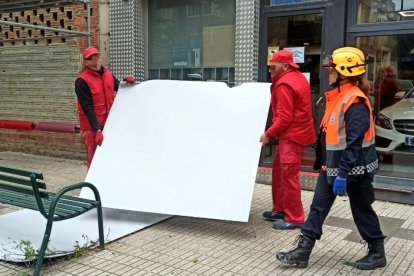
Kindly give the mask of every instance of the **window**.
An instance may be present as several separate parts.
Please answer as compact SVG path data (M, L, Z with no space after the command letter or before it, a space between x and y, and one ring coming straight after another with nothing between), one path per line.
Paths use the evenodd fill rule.
M187 17L196 17L201 15L201 9L200 5L189 5L185 8L187 9Z
M414 20L414 0L358 0L358 6L357 23L371 23L391 21L399 21Z
M190 79L223 81L230 85L234 85L235 41L235 0L154 0L148 1L149 11L149 76L151 80L156 78L186 80Z
M321 2L321 0L266 0L265 2L265 6L273 6L284 5L295 4L308 3L317 2Z
M217 0L202 0L201 3L203 4L195 3L187 6L187 16L190 17L194 17L202 15L203 16L222 16L224 15L223 11L220 6L217 2Z
M369 97L374 110L376 137L376 144L377 150L381 164L381 174L414 177L412 170L412 165L414 161L414 112L412 112L414 105L413 97L414 85L414 45L414 34L406 34L402 35L382 36L370 36L358 37L356 46L360 48L368 55L369 63L367 69L366 77L370 83L370 88Z

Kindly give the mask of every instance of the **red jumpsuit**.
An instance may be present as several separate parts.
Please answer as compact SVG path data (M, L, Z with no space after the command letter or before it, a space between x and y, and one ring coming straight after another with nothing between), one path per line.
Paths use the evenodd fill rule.
M268 137L273 137L279 139L279 145L277 148L273 162L272 177L272 185L273 211L284 212L285 214L284 220L290 223L301 224L304 222L304 212L301 200L301 188L299 180L299 173L302 157L305 147L314 143L316 138L312 114L310 89L309 84L303 74L294 69L289 69L272 79L271 94L271 106L273 114L272 126L264 133Z

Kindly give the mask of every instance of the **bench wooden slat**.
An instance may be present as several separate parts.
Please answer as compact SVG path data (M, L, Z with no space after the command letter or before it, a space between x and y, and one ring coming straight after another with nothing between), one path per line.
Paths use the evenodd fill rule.
M36 210L38 211L38 206L36 201L33 197L24 195L19 193L15 193L8 191L0 195L0 202L8 204L16 205L16 206L29 209ZM95 207L94 205L90 205L82 207L69 206L67 205L58 203L55 209L55 216L62 217L72 216L83 213ZM48 210L52 201L45 201L44 202L44 207Z
M32 191L27 189L17 187L16 189L7 189L12 187L6 187L6 189L1 188L0 184L0 198L5 198L12 197L21 200L23 204L25 201L36 202L35 198ZM77 198L73 197L71 200L65 199L60 198L56 207L63 211L64 210L68 210L71 212L75 211L76 212L83 212L83 210L89 208L92 204L92 206L96 206L96 201L95 204L93 203L76 202ZM51 198L47 199L43 199L44 208L48 209L54 197L53 193Z
M76 216L85 212L89 210L94 208L94 206L90 206L83 208L78 209L72 208L67 208L67 206L63 206L63 208L59 203L58 205L55 209L55 216L61 217L64 218L75 216ZM50 205L48 204L44 205L49 209Z
M73 201L70 205L68 202L61 202L61 200L59 200L59 204L58 202L57 207L64 209L78 211L80 211L92 205L90 204L86 204L79 205Z
M38 208L36 200L35 201L33 197L22 195L23 194L14 193L6 192L8 193L3 193L0 197L0 202L5 203L3 204L8 204L20 207L34 210L38 211Z
M91 204L83 207L69 206L65 204L60 203L60 199L57 205L56 204L55 212L55 216L59 217L58 221L59 220L66 219L73 217L75 217L88 211L96 207L96 204L94 205ZM48 202L44 202L44 205L48 210L50 207L51 202L49 200Z
M76 196L77 202L81 202L90 204L94 204L97 202L94 200L88 199L77 197ZM63 195L65 196L60 197L64 199L69 199L69 200L74 197L70 196L69 196Z
M72 202L80 206L85 205L96 204L96 201L82 198L73 196L63 196L60 198L60 202L67 202L67 204L70 204ZM56 196L53 194L49 196L52 197Z
M77 199L76 197L70 200L66 199L59 198L59 204L57 205L68 206L72 206L76 208L82 208L90 206L90 205L94 203L90 203L80 202L75 199Z
M28 186L32 186L31 180L26 178L26 179L18 177L11 176L3 174L0 174L0 180L12 183L13 184L20 184ZM44 189L46 189L46 184L43 182L36 181L39 188Z
M21 207L39 211L39 208L37 203L34 197L32 196L19 193L17 193L10 191L4 191L3 189L3 193L0 196L0 201L4 203L12 204L13 205L18 204L19 207ZM48 202L43 202L46 203Z
M96 205L96 201L93 200L76 197L68 196L62 196L59 201L59 202L67 204L73 204L80 207L87 207L91 205L91 204ZM5 190L7 190L15 192L20 192L29 195L34 196L34 193L32 189L10 185L1 181L0 182L0 191ZM43 191L39 191L39 195L43 198L49 198L50 195L51 200L56 196L54 195L56 194Z
M63 216L58 216L58 217L53 220L55 221L65 220L68 219L73 218L79 216L79 215L84 213L97 207L92 206L89 208L84 210L84 212L80 213L75 213L74 211L74 213Z
M8 167L0 166L0 172L4 172L17 175L23 176L30 177L30 175L34 174L35 175L37 179L39 179L43 180L43 174L41 173L36 173L24 170L13 168Z
M0 181L0 191L5 190L16 192L19 192L33 196L34 196L34 194L33 189L11 185L9 184L5 184L4 182ZM39 194L41 198L47 198L49 197L49 193L44 191L39 191Z
M78 206L74 204L73 205L69 205L65 203L60 202L60 199L59 202L56 207L62 210L66 210L72 212L82 212L86 209L90 207L92 205L88 205Z

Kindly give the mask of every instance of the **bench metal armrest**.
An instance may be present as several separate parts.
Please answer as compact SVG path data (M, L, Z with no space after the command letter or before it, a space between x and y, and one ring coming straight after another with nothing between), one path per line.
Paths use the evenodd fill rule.
M37 181L36 183L37 178L35 173L34 173L30 175L30 179L35 198L38 206L39 212L46 218L47 218L47 214L45 209L40 195L39 188L37 185Z
M80 189L84 187L86 187L90 188L93 192L95 197L95 201L100 202L101 202L100 196L98 191L96 187L92 184L87 182L82 182L80 183L74 184L61 189L56 195L50 205L49 212L46 216L54 216L54 212L57 204L60 198L65 194L70 191Z

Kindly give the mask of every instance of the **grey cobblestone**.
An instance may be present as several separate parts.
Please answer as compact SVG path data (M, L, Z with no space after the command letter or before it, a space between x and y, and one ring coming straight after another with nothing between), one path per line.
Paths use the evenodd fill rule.
M90 250L79 258L61 259L55 260L50 264L46 261L42 273L52 276L137 275L249 275L255 276L296 275L414 275L414 241L412 235L414 228L414 206L378 201L372 205L381 218L386 218L382 223L398 223L397 230L391 233L385 233L388 237L386 244L388 263L387 267L373 271L360 271L345 263L354 262L366 254L367 247L348 238L356 231L352 223L352 217L347 198L336 200L330 214L330 224L325 224L322 240L317 243L311 256L309 267L305 269L297 269L283 265L275 260L275 252L290 250L299 231L277 231L271 228L271 222L263 221L260 214L271 206L271 191L269 185L256 184L249 222L243 223L185 217L174 217L108 244L104 251ZM44 172L48 189L56 190L63 186L82 181L86 174L85 164L77 161L7 152L0 152L0 164ZM16 275L33 272L33 268L10 263L0 262L0 276ZM302 191L304 209L308 212L314 192ZM5 205L0 205L0 214L13 212L18 209Z

